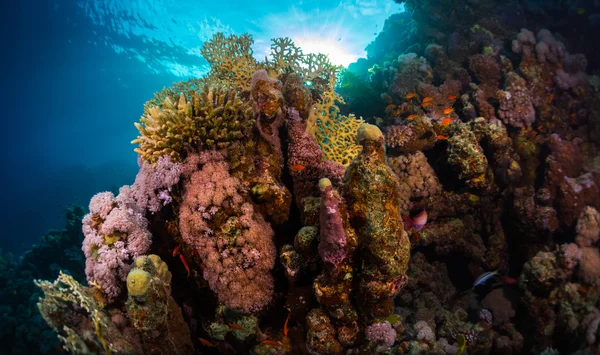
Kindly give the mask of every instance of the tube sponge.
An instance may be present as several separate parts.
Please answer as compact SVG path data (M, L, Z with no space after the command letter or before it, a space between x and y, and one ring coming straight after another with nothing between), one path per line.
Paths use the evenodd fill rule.
M347 251L346 249L347 241L342 218L339 209L340 199L336 192L332 188L330 180L325 178L319 181L319 187L321 191L320 226L320 240L318 248L319 254L324 261L331 264L336 267L346 258Z

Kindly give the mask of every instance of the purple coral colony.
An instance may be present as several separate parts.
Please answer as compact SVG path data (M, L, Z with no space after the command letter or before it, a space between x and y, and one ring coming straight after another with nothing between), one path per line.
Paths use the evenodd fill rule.
M83 222L86 286L64 272L53 282L36 280L43 293L37 304L43 318L58 335L64 350L76 353L231 354L592 354L600 352L600 79L589 71L600 69L597 37L580 29L599 28L600 6L597 1L546 1L405 0L406 12L391 16L364 59L345 69L332 65L325 55L304 54L289 38L273 39L270 56L260 61L252 55L253 37L217 34L201 49L211 68L208 76L174 84L146 103L134 143L141 167L133 185L122 187L118 194L103 191L92 198ZM558 15L580 23L573 26L552 20Z

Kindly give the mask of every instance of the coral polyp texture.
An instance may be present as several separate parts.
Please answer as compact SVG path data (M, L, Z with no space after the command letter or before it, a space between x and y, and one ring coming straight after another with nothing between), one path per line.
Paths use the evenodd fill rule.
M237 91L214 87L205 86L201 91L195 91L187 96L182 92L176 97L166 96L159 104L147 103L139 123L135 124L141 135L131 143L140 145L135 150L145 161L154 163L162 156L167 156L176 161L181 161L189 151L201 145L207 148L217 147L224 148L230 142L241 140L252 127L254 118L251 106L246 102L237 97Z
M64 349L76 353L367 354L511 354L532 353L591 354L600 352L600 100L591 74L600 70L599 54L579 38L579 27L563 25L562 17L597 23L597 6L587 2L533 2L401 0L407 11L390 17L364 58L344 69L338 82L339 69L323 54L306 53L289 38L274 38L265 59L255 57L253 36L215 34L200 50L210 66L209 74L164 88L145 104L135 143L140 169L134 182L115 193L105 191L93 196L82 224L86 287L64 272L55 282L35 281L43 293L38 306L44 320L58 335ZM54 276L35 273L37 279Z

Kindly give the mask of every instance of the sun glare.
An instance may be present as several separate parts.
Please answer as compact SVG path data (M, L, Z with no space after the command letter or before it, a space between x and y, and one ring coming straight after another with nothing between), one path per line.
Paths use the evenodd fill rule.
M336 65L341 65L346 67L351 63L356 61L360 56L357 54L348 53L346 49L343 46L341 40L315 37L300 37L296 38L293 38L295 44L302 49L303 53L316 53L314 54L322 53L327 55L332 63Z

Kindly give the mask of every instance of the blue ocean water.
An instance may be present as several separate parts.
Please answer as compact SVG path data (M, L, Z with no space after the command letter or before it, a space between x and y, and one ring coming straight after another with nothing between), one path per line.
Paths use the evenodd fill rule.
M183 0L178 1L158 0L80 0L76 1L24 0L2 3L2 21L3 75L0 93L4 100L4 134L1 140L3 156L1 181L4 188L0 223L3 227L0 248L17 253L25 250L50 228L63 228L65 207L72 202L87 206L90 197L98 191L115 190L122 185L132 183L137 171L136 156L129 142L138 135L132 123L139 118L144 103L155 92L175 81L201 75L208 69L198 50L215 32L252 34L255 39L255 54L259 59L265 56L271 38L289 36L307 52L326 52L336 64L347 65L365 54L364 49L375 37L387 17L401 8L391 0L315 1L222 1L218 2Z

